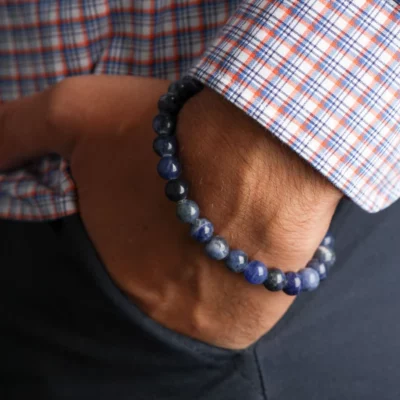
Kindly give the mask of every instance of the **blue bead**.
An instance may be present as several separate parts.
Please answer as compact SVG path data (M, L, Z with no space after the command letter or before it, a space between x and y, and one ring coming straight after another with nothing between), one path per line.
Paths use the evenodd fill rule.
M177 141L175 136L158 136L153 142L153 149L155 153L162 157L164 156L171 155L171 156L175 155L175 154L177 150Z
M184 180L178 179L173 179L168 181L165 187L165 193L168 199L172 201L177 202L181 201L187 198L188 192L188 185Z
M177 206L176 212L177 216L182 222L187 223L193 223L199 216L199 206L194 201L190 200L183 200L178 203Z
M331 248L324 246L319 246L313 258L318 259L320 262L324 263L327 268L328 269L333 266L336 260L336 256L334 252Z
M170 156L166 156L161 158L158 164L157 169L158 173L161 177L165 179L170 180L178 178L181 173L181 167L179 161L174 157Z
M240 250L231 250L226 260L225 261L226 266L232 271L236 273L238 273L242 272L246 269L248 262L248 257L246 253Z
M284 272L277 268L269 268L268 271L268 277L266 281L264 282L264 286L270 291L279 291L283 289L286 283L286 276Z
M211 258L215 260L222 260L228 256L229 252L229 246L226 240L223 238L219 236L214 236L207 244L205 248L207 255Z
M212 223L208 220L204 218L200 218L195 220L191 227L191 235L193 238L199 242L204 243L209 241L212 237L214 232L214 228Z
M262 262L258 261L255 260L250 262L244 272L244 275L247 281L252 284L261 284L266 280L268 276L268 272L267 268Z
M329 232L328 232L321 243L322 246L324 246L328 247L332 249L334 248L335 240L333 235Z
M162 112L170 113L174 114L178 113L181 108L183 104L183 103L176 94L170 93L168 93L161 96L158 102L158 107L161 113Z
M321 281L327 278L327 269L325 265L318 260L317 259L313 259L311 260L310 260L306 267L307 268L311 268L318 272L319 276Z
M167 114L158 114L153 120L153 129L158 135L163 136L169 136L174 134L176 125L176 121L175 117L172 116Z
M203 86L201 83L186 75L185 77L178 81L171 84L168 89L168 93L175 95L179 100L183 103L188 100L188 99L202 90Z
M306 292L315 290L319 285L320 281L319 275L317 271L311 268L305 268L300 270L298 274L299 274L301 281L301 283L302 291Z
M301 280L298 274L294 272L288 272L284 275L286 275L286 284L283 290L286 294L295 296L296 295L301 291Z

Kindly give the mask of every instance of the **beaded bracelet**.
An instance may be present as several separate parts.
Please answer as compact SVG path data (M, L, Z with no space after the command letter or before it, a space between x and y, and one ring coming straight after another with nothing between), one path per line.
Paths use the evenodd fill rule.
M334 264L336 257L333 250L334 240L332 234L328 233L325 237L311 260L304 268L297 272L284 272L277 268L269 268L263 263L257 260L249 260L247 254L240 250L230 249L226 240L222 237L214 234L214 226L208 219L200 217L200 212L198 204L192 200L188 199L188 183L180 178L182 169L177 157L178 145L175 133L178 113L187 100L202 90L204 85L190 77L185 77L170 85L167 93L161 96L158 103L159 114L153 119L153 128L158 136L153 143L153 149L161 158L157 167L158 174L168 181L165 188L165 193L168 199L177 203L176 216L183 222L191 225L190 235L200 243L205 243L205 251L210 258L216 260L223 260L228 268L235 273L243 273L246 280L252 284L263 284L265 288L273 292L282 290L289 295L296 295L302 291L311 291L317 288L322 280L326 279L328 269Z

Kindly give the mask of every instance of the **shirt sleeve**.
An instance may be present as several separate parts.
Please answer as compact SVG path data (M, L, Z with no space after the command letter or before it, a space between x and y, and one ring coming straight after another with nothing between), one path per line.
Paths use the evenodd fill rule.
M289 146L356 203L369 212L376 212L388 206L400 196L400 3L393 0L275 0L245 0L231 17L212 45L191 70L190 74L221 94L241 109Z

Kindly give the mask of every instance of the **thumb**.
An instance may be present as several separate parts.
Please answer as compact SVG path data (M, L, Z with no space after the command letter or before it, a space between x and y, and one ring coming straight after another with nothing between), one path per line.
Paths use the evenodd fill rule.
M69 160L77 142L87 135L102 135L117 134L121 131L131 130L135 125L141 121L148 110L149 101L156 95L163 93L169 82L154 79L138 78L123 76L81 76L67 79L40 93L0 105L0 170L11 168L34 158L53 153L57 153Z
M0 170L12 168L29 160L51 153L66 153L69 146L73 141L74 137L71 133L67 135L65 131L60 124L55 122L54 113L54 104L57 85L42 92L37 94L0 105Z

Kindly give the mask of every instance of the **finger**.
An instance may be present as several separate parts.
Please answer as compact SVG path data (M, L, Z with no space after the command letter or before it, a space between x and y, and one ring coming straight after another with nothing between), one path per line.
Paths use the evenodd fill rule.
M158 80L139 78L112 76L83 76L85 77L70 78L41 93L4 104L0 108L0 169L10 168L23 162L46 154L55 153L61 154L64 158L69 158L77 142L87 135L101 135L118 134L126 131L142 119L142 115L149 111L142 105L149 104L145 100L149 95L154 96L154 91L160 92L165 89Z

